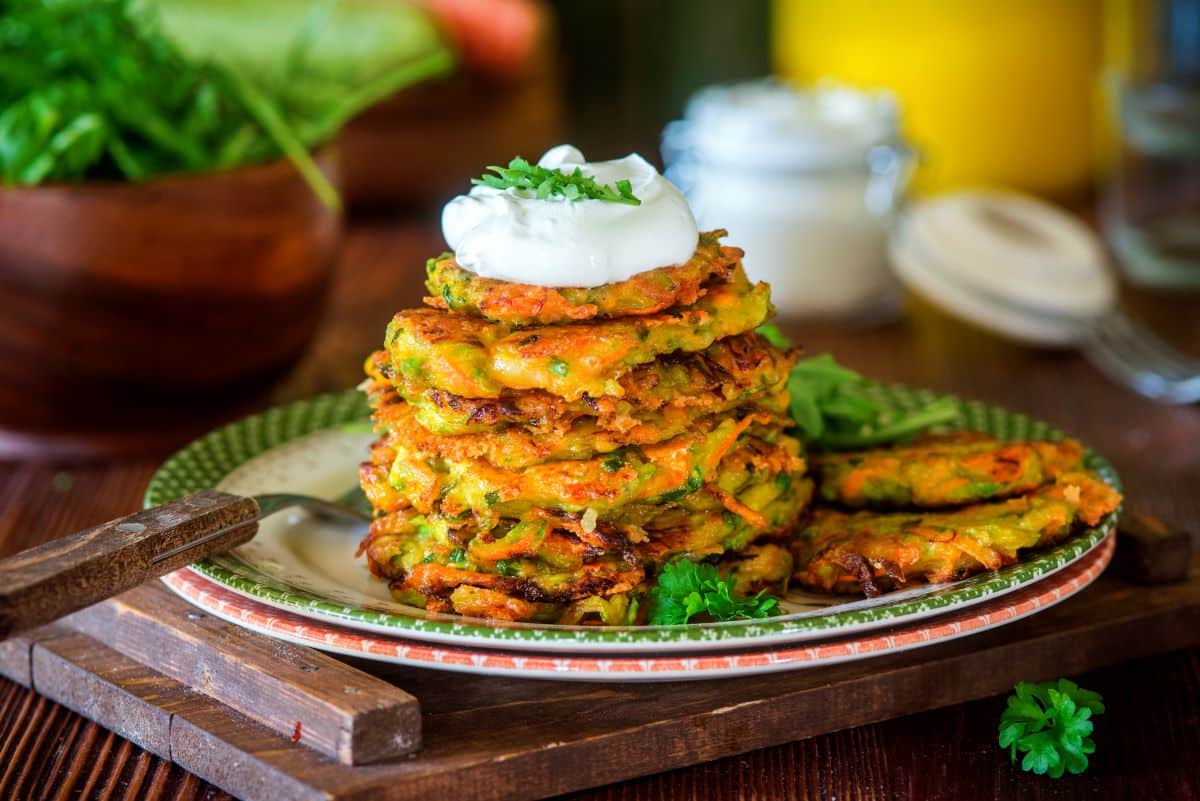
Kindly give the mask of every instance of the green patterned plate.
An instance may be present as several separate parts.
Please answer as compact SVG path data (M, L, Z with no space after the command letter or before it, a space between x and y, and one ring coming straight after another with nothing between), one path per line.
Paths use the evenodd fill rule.
M193 565L190 569L240 594L299 615L344 626L416 640L520 650L581 653L694 651L780 644L842 636L941 614L1003 595L1066 568L1099 544L1115 525L1117 514L1049 549L1031 553L1022 563L952 584L918 586L870 600L792 592L783 604L786 614L764 620L657 627L608 628L493 622L437 614L393 602L383 583L371 577L355 550L364 530L317 519L302 513L283 513L264 520L254 541L229 553ZM146 506L157 505L191 492L214 487L246 494L285 490L335 498L356 484L356 469L373 437L366 426L367 406L360 392L322 396L266 411L210 433L177 453L156 473L145 495ZM1001 409L958 399L965 428L984 431L1004 439L1056 438L1064 435L1050 425ZM935 400L933 392L878 385L879 398L901 409ZM1089 450L1087 464L1116 487L1119 479L1107 461Z

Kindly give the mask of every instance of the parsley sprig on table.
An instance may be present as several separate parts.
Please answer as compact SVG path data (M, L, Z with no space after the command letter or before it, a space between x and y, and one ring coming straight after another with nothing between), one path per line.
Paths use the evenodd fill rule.
M859 374L838 364L828 353L800 360L792 370L788 384L791 397L790 411L800 438L824 448L845 449L872 447L901 441L933 427L955 422L959 416L956 406L950 399L935 400L917 408L902 410L881 401L872 390L872 383ZM791 347L790 342L774 324L759 327L758 332L778 347Z
M664 565L659 575L657 585L649 592L650 602L649 622L654 625L668 625L685 623L695 616L706 615L713 620L720 621L742 618L762 618L774 615L778 610L778 600L761 592L753 596L739 595L733 590L737 580L732 576L722 577L714 565L703 562L692 562L685 559L677 559Z
M1099 693L1083 689L1066 678L1053 682L1033 683L1021 682L1016 685L1014 694L1009 697L999 725L999 746L1010 749L1012 761L1016 762L1018 751L1025 754L1021 763L1021 769L1060 778L1066 771L1077 775L1088 768L1088 755L1095 752L1095 743L1089 736L1093 730L1092 717L1106 711Z
M546 199L552 196L561 196L571 200L593 199L630 205L640 205L642 201L633 195L631 182L627 180L618 180L614 186L597 183L593 177L585 176L577 166L573 172L568 173L531 164L520 156L510 160L507 168L495 165L487 167L496 175L485 174L472 180L472 184L486 186L501 190L511 188L533 191L538 199Z

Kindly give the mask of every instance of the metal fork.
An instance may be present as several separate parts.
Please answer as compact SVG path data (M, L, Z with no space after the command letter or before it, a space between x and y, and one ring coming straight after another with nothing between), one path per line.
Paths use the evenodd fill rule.
M288 508L300 507L320 516L339 518L352 522L371 522L373 518L373 511L361 487L355 487L332 501L311 496L291 493L271 493L255 495L260 511L260 517L265 517Z
M291 493L266 493L253 496L259 510L259 520L287 509L300 508L322 518L335 518L354 523L370 523L373 518L372 510L361 488L357 486L333 501L306 495ZM209 542L224 537L228 530L223 529L214 531L183 543L170 550L155 554L151 560L152 564L170 561L183 551L194 551Z
M1091 363L1110 378L1159 403L1177 405L1200 402L1200 361L1180 352L1165 342L1143 324L1117 309L1099 318L1091 325L1083 342L1084 353Z
M0 560L0 641L13 633L50 622L181 567L239 546L254 537L259 519L289 508L303 508L316 514L367 523L372 517L365 496L357 489L334 501L296 494L277 493L246 497L209 489L54 540Z

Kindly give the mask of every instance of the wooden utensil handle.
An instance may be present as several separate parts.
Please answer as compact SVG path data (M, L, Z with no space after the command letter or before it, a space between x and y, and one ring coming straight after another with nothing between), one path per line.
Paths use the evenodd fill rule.
M253 499L209 489L160 506L135 513L40 545L0 561L0 641L16 632L45 624L215 553L226 551L251 539L257 529L259 507Z

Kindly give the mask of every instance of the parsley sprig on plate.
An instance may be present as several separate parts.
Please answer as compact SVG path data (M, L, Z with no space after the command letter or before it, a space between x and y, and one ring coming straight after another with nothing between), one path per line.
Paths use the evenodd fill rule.
M1023 770L1059 778L1066 772L1078 775L1088 768L1088 755L1095 752L1095 743L1089 736L1093 730L1092 717L1106 711L1099 693L1083 689L1066 678L1053 682L1033 683L1021 682L1016 685L1014 694L1009 697L999 725L999 746L1010 749L1011 759L1015 764L1018 751L1024 754L1021 764Z
M595 199L601 201L639 206L642 202L633 194L630 180L618 180L614 186L597 183L593 177L584 175L578 166L570 173L531 164L520 156L510 160L508 168L494 165L488 167L495 175L485 174L472 180L472 184L486 186L502 190L512 188L532 191L538 199L546 199L552 196L561 196L571 200Z
M916 409L900 410L883 402L872 392L872 383L856 372L840 365L827 353L800 360L792 370L788 384L791 397L790 411L800 438L824 448L845 449L872 447L898 442L936 426L950 424L958 419L958 410L950 399L933 401ZM773 323L759 327L758 332L779 348L792 345Z
M654 625L682 624L697 616L705 615L713 620L720 621L744 618L763 618L777 614L778 600L761 592L753 596L738 595L734 589L737 580L732 576L721 576L714 565L703 562L692 562L685 559L677 559L663 566L656 585L650 592L649 622Z

